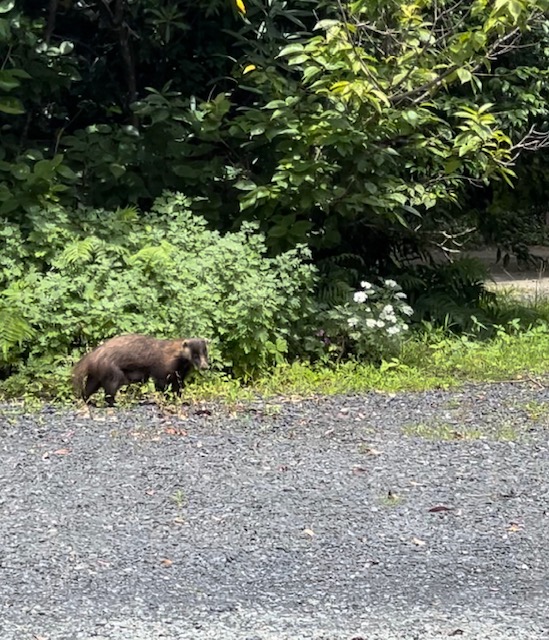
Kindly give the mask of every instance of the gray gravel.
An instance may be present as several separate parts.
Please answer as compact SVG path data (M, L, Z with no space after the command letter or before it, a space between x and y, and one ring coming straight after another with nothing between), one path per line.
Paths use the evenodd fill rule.
M484 639L549 639L549 457L549 391L526 384L499 384L417 394L341 396L302 401L279 399L245 405L232 412L215 405L185 409L177 416L150 405L114 410L92 409L91 419L74 411L47 410L27 416L13 406L0 406L0 640L139 640L174 639L311 640L473 638Z

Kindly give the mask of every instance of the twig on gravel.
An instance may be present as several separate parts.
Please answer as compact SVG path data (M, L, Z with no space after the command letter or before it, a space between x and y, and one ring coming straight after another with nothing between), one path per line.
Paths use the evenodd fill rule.
M534 378L530 375L528 375L528 380L529 380L535 384L540 388L543 389L547 387L547 385L545 385L538 380Z
M529 375L528 375L523 379L504 379L500 380L478 381L467 381L466 384L468 386L479 386L501 384L516 384L533 383L537 386L542 389L548 388L548 385L543 384L543 383Z

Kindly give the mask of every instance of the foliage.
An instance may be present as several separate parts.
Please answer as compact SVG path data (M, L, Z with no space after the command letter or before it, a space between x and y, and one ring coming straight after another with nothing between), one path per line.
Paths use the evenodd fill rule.
M529 373L533 375L544 374L547 368L544 355L549 347L549 325L545 322L539 322L525 329L517 320L496 327L496 333L488 340L479 340L479 333L483 334L483 328L479 326L469 333L458 337L435 327L425 326L426 330L419 340L405 345L400 358L410 366L426 366L428 370L439 375L453 376L457 380L473 380L486 381L516 379L521 379Z
M384 0L358 0L347 3L268 0L96 1L39 3L24 0L0 2L0 125L3 129L0 161L0 284L2 364L54 377L72 350L82 350L117 331L144 330L168 336L184 330L213 336L218 363L248 376L300 351L326 358L351 355L379 359L393 348L368 332L351 331L349 320L372 321L380 318L346 300L362 277L395 276L408 294L417 318L463 331L496 322L502 312L482 284L483 274L471 264L442 265L430 259L435 248L448 252L473 232L525 257L526 243L543 235L531 218L544 219L548 172L544 149L549 143L545 128L549 112L549 25L546 0L388 2ZM312 335L311 310L329 331L331 352ZM306 246L319 270L315 305L311 301L312 271ZM156 200L166 189L187 194L185 201Z
M2 66L0 72L0 123L2 127L2 146L0 150L0 216L10 215L17 221L34 206L55 202L66 193L77 178L75 174L63 161L63 155L59 151L59 137L62 132L51 127L52 122L66 118L65 93L72 82L78 81L79 75L75 59L71 55L74 48L72 42L62 41L50 46L44 44L42 24L14 7L15 2L5 2L0 5L0 53L2 57ZM43 131L49 129L47 145L43 144Z
M169 119L174 109L165 108L169 98L176 101L183 91L187 115L192 96L204 99L233 85L229 77L230 70L241 46L229 32L238 25L238 11L225 0L209 0L160 3L150 0L99 2L94 1L38 3L23 1L0 3L0 123L2 127L2 151L0 155L0 215L19 220L36 206L42 207L52 202L71 203L73 198L105 208L144 200L148 204L166 188L181 188L181 179L170 169L174 159L192 155L178 121L166 129L172 145L167 155L165 138L158 136L161 122ZM146 95L159 98L163 90L167 98L157 101L152 127L140 127L139 117L132 110L132 105ZM163 180L158 167L160 157L170 168ZM183 138L183 144L177 144L176 138Z
M497 307L494 293L486 289L485 282L488 278L488 271L480 261L469 258L462 258L451 262L417 264L409 267L401 276L402 285L409 292L410 302L414 309L414 320L435 322L457 332L470 331L477 321L487 324L497 322Z
M13 308L4 306L0 308L0 340L1 358L4 363L9 364L12 362L14 352L21 347L22 343L27 340L31 340L34 336L34 332L29 324L24 318L21 312Z
M21 342L18 357L41 368L47 362L57 367L74 349L87 350L105 338L120 333L137 332L169 337L197 335L212 339L213 362L219 367L229 367L239 375L249 375L282 360L287 352L287 339L297 322L313 283L314 269L304 262L308 256L306 249L297 248L273 258L266 258L263 238L250 223L237 232L223 235L208 230L205 221L189 212L189 199L179 195L168 195L157 200L149 214L140 216L134 208L114 212L81 210L78 219L61 208L52 208L31 219L32 227L22 245L27 258L25 273L12 274L6 269L1 273L5 283L0 302L10 306L34 334L1 335L0 349L13 349L15 339ZM14 247L6 241L0 253L6 259L15 260Z
M405 303L406 295L394 280L385 280L382 287L362 280L359 290L354 293L351 299L344 304L332 306L321 305L315 314L312 334L306 337L303 347L305 351L324 362L333 360L337 363L351 355L361 361L379 362L397 354L402 337L408 330L409 317L413 314L412 308Z
M322 362L313 365L300 361L290 364L282 364L249 385L243 385L237 380L225 377L210 377L200 385L191 386L185 396L195 401L214 399L221 399L231 404L254 399L258 394L266 398L273 398L273 404L283 395L295 398L331 394L362 393L372 391L388 392L419 391L460 386L466 383L504 381L512 380L531 384L533 376L539 376L540 384L545 381L549 348L549 323L540 323L525 330L518 330L514 322L501 327L491 339L479 341L475 332L459 337L432 326L426 326L421 334L413 332L402 344L398 356L379 365L349 361L329 368Z
M45 4L7 2L0 26L0 49L3 53L4 116L6 131L0 212L16 217L48 202L75 198L98 207L126 206L131 202L147 206L166 188L197 196L192 205L222 230L245 218L260 221L270 246L277 251L304 241L320 255L348 252L364 257L370 268L387 269L390 259L423 251L442 241L449 205L456 204L469 186L509 181L517 154L533 145L522 138L533 122L545 120L547 96L543 59L547 34L543 0L502 0L496 3L360 1L337 5L300 0L290 3L249 0L238 5L224 0L160 4L148 0L100 2ZM521 35L536 51L518 47Z
M258 160L266 154L272 160L268 165L257 160L235 186L243 191L240 200L243 217L254 216L261 220L272 246L280 247L305 239L318 251L347 251L365 256L369 265L387 269L390 257L399 258L444 241L445 216L449 206L457 203L466 185L501 180L508 182L514 176L511 166L517 149L502 127L510 122L482 94L485 72L493 60L508 52L520 32L539 22L539 3L527 1L467 4L446 2L413 4L361 1L347 4L347 14L317 24L319 35L285 46L279 54L293 71L285 74L267 64L251 73L249 81L262 91L263 100L236 118L235 124L247 135Z

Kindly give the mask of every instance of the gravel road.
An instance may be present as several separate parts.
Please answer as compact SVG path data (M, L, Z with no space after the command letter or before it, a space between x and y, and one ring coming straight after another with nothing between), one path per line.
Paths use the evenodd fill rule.
M0 640L146 640L195 638L233 640L407 640L458 637L484 640L549 638L549 391L529 384L468 386L461 391L345 396L307 400L277 399L245 405L232 412L215 405L191 408L176 416L149 404L113 412L96 408L91 415L48 409L30 416L7 404L0 408Z

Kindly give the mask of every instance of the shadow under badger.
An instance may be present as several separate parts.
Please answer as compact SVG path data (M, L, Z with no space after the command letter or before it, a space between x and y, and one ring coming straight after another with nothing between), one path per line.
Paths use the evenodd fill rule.
M103 386L107 404L113 407L116 394L120 387L135 382L147 382L151 377L154 381L156 389L163 392L169 384L174 393L179 394L186 378L193 369L203 370L208 368L207 340L197 338L170 340L164 340L137 334L129 334L115 337L107 341L82 358L75 366L73 372L73 384L75 392L86 401Z

